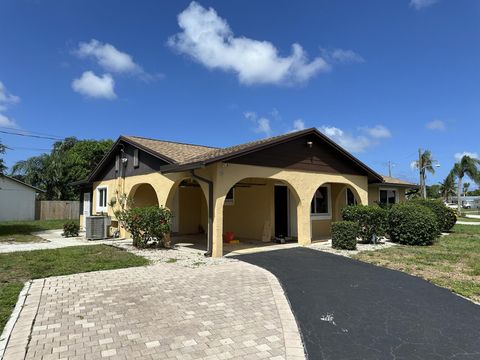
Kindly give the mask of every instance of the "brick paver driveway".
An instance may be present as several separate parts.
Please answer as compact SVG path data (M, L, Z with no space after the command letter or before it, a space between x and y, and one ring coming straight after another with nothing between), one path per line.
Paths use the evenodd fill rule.
M29 308L23 310L17 323L21 327L19 331L14 330L4 359L23 358L20 349L24 348L29 335L28 317L31 316L34 321L27 348L26 359L140 359L304 359L303 350L295 321L278 282L269 272L242 262L232 261L226 264L207 266L191 269L172 264L159 264L151 266L80 274L36 280L32 287L32 295L28 301Z

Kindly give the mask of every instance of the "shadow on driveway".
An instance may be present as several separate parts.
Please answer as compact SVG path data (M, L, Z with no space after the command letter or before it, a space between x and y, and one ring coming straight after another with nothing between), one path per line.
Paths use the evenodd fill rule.
M238 256L237 259L265 268L275 275L283 286L297 320L310 360L329 359L480 359L480 307L446 290L417 277L339 256L305 248L294 248L282 250Z

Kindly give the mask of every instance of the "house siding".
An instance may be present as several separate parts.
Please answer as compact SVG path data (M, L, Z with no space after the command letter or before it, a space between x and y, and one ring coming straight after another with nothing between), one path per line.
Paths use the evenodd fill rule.
M122 141L120 144L107 160L103 167L102 171L95 177L94 181L109 180L114 179L120 175L120 170L118 173L115 168L116 156L120 154L120 147L123 146L124 150L124 156L127 160L127 163L123 170L122 176L126 177L149 174L154 172L158 172L161 166L168 163L140 149L138 150L139 162L138 167L134 167L134 151L136 147ZM119 171L121 168L121 164L119 164Z
M35 220L35 212L36 190L12 180L7 177L0 177L0 221Z
M294 140L238 157L228 161L232 163L251 165L273 167L294 170L334 174L366 175L365 171L361 168L353 161L347 157L343 156L329 145L322 141L316 136L306 136ZM311 148L306 145L310 141L313 143Z

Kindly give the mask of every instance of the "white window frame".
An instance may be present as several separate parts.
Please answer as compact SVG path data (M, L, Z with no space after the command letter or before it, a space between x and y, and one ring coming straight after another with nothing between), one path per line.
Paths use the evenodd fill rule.
M234 187L230 190L232 190L232 199L227 199L227 195L225 196L224 205L229 206L233 206L235 203L235 198L236 194L235 187ZM228 192L227 193L228 195Z
M381 204L381 195L380 197L381 191L395 191L395 204L398 204L399 202L399 193L398 188L390 187L379 187L378 194L378 204ZM394 205L392 204L387 204L390 205Z
M104 185L106 186L98 186L96 189L96 212L102 212L106 213L108 210L108 186ZM100 206L100 190L102 190L104 189L106 190L105 199L105 206Z
M311 213L310 218L311 216L311 220L331 220L332 218L332 211L331 186L330 184L326 184L318 187L326 187L327 189L327 196L328 212L326 213ZM315 191L314 198L316 193L318 189ZM311 201L314 201L313 197Z

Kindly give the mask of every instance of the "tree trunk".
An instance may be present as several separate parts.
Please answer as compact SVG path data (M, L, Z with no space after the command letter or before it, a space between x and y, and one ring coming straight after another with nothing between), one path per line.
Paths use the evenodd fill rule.
M457 206L459 216L461 212L461 192L462 178L460 177L458 177L458 187L457 198L457 202L458 208Z

